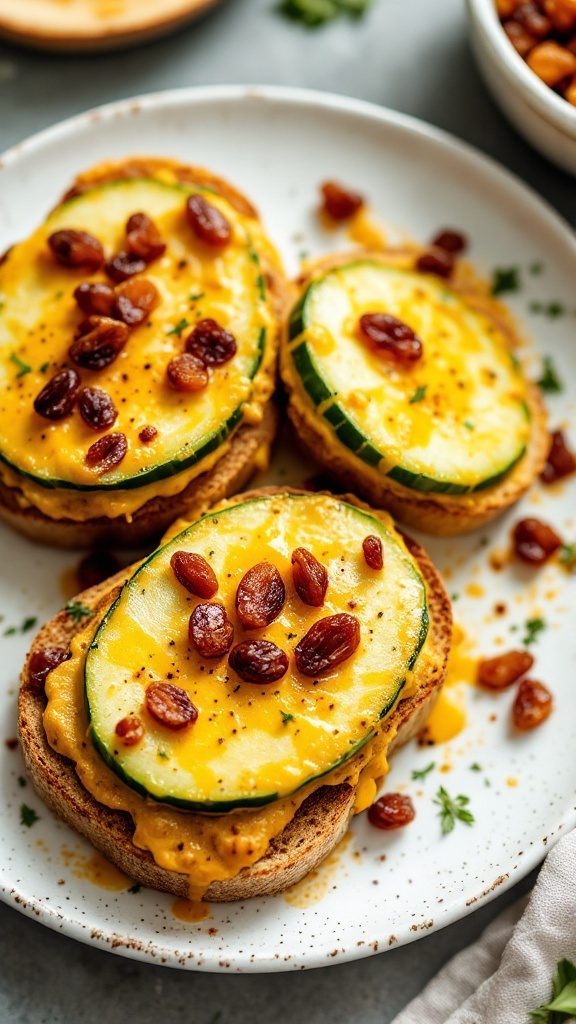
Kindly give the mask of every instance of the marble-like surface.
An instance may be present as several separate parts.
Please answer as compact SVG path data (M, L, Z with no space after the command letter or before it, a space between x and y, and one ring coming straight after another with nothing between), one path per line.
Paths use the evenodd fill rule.
M463 0L375 0L371 14L357 23L346 19L320 30L307 31L275 14L275 0L226 0L218 10L177 35L136 50L103 56L55 57L0 45L0 148L5 148L34 132L99 103L151 91L195 84L260 82L311 87L367 99L428 120L494 156L528 182L575 225L576 221L576 189L574 180L545 162L512 131L489 97L475 69L469 49ZM294 1024L303 1020L310 1024L386 1024L451 955L476 938L494 914L530 887L533 877L460 923L410 945L366 960L307 973L240 977L188 974L128 961L73 942L0 905L0 1024L114 1024L132 1019L147 1024L160 1020L165 1024Z

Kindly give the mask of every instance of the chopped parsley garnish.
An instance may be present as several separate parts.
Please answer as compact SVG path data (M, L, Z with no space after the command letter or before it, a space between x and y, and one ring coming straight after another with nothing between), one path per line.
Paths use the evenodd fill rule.
M556 301L545 303L539 301L535 301L530 304L530 311L534 313L539 313L544 315L551 319L555 319L565 314L566 310L562 304Z
M465 420L463 425L469 430L471 431L475 430L475 426L471 421L467 420Z
M452 602L459 600L459 593L455 592L452 594L451 594L450 598Z
M206 292L201 292L199 293L191 293L189 297L190 301L194 302L198 301L204 297L205 297Z
M422 401L425 397L428 385L418 386L413 394L409 400L409 404L414 404Z
M294 721L294 715L287 713L282 710L280 711L282 718L283 725L284 724L286 724L291 721Z
M526 621L525 626L525 635L522 639L522 643L526 646L529 646L537 640L539 634L546 629L546 622L541 618L534 618Z
M27 783L25 778L22 776L18 776L17 781L18 781L18 785L22 788L26 787Z
M168 754L163 750L158 750L158 756L164 759L168 759Z
M30 630L36 625L38 621L36 617L27 617L23 622L20 628L20 632L24 633Z
M317 27L344 14L354 17L359 17L364 14L371 4L373 0L281 0L278 9L284 15L299 22L307 27Z
M10 360L19 368L19 372L17 374L17 379L22 377L31 371L32 367L28 364L21 360L15 352L12 352L10 356Z
M3 631L3 636L6 637L15 635L17 631L16 627L12 626L7 628Z
M427 767L421 770L413 770L411 777L413 781L419 780L423 780L435 767L435 762L431 762Z
M441 808L439 812L441 819L442 834L446 834L450 832L454 829L456 821L458 820L470 825L475 821L474 817L467 807L469 803L469 798L460 794L454 798L450 797L444 787L440 786L435 798L433 802Z
M186 318L182 318L179 323L166 333L169 335L173 335L175 334L179 336L186 328L190 326L189 322Z
M142 886L140 883L136 883L126 890L130 893L135 894L136 894L141 890Z
M575 543L563 544L560 549L560 562L570 570L576 569L576 541Z
M534 275L538 275L542 273L543 269L543 264L540 262L534 262L529 266L529 270L530 274Z
M75 623L79 622L84 618L92 615L93 613L90 608L78 601L74 600L70 600L66 605L64 611L71 617Z
M44 373L46 372L50 365L51 364L47 361L48 362L43 363L39 369L39 372Z
M546 393L559 393L563 391L563 386L550 356L544 356L543 363L542 374L540 378L537 382L541 390Z
M31 827L39 818L35 810L22 803L20 807L20 824L27 827Z
M553 992L553 999L548 1003L529 1013L531 1018L544 1024L561 1024L561 1021L572 1019L576 1013L576 963L564 958L557 963L557 970L552 980Z
M481 766L477 763L476 762L471 765L470 766L469 770L476 772L480 772L483 770Z
M518 268L513 267L511 268L495 268L493 272L491 287L491 293L494 297L505 293L518 291L521 286L520 277Z

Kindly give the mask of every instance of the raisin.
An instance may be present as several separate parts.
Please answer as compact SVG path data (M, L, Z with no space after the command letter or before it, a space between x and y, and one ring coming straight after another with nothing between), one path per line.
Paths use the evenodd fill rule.
M81 268L91 271L97 271L102 265L104 261L104 251L99 241L87 232L68 229L64 229L51 234L48 240L48 244L57 261L62 265L69 268Z
M323 606L328 584L328 576L326 568L318 561L312 553L305 548L298 548L293 551L291 558L293 582L296 591L301 600L306 604L313 607Z
M549 36L552 30L552 22L542 11L537 3L533 2L526 2L519 5L516 9L513 15L514 20L522 26L530 35L536 39L541 40Z
M120 251L110 260L106 264L105 268L106 272L110 278L117 282L122 282L130 278L139 273L143 273L146 269L147 265L145 261L124 251Z
M111 317L113 313L115 294L112 287L103 283L91 283L85 282L77 286L73 293L78 305L83 312L88 315Z
M381 539L374 535L369 535L362 541L362 548L366 564L372 569L378 571L383 569L383 548Z
M361 195L345 188L338 184L332 181L324 183L321 187L321 191L323 198L323 209L332 219L338 221L345 220L350 218L361 209L364 204L364 200Z
M70 651L65 648L52 646L43 648L32 655L28 664L28 688L34 693L38 695L43 694L47 675L60 664L70 658Z
M513 540L516 555L523 561L531 565L542 565L554 554L561 545L561 539L558 535L549 525L535 518L527 518L518 522L513 531Z
M212 204L199 194L195 194L188 197L186 204L186 215L188 223L198 238L211 247L224 247L230 243L232 236L232 228L230 223L217 207Z
M383 830L390 830L404 827L415 819L415 811L410 796L398 793L388 793L379 798L368 810L368 820L374 826Z
M248 640L237 644L231 651L229 657L229 663L231 667L243 681L258 684L275 682L284 676L288 668L289 661L287 655L272 642L264 640Z
M200 320L186 340L186 350L201 361L206 366L219 366L230 360L236 352L237 346L234 336L222 327L213 319L208 318Z
M139 438L141 442L146 444L151 442L158 436L158 432L157 428L152 425L145 425L139 433Z
M158 258L165 252L166 246L154 221L145 213L139 212L132 215L129 219L126 226L126 236L128 248L130 255L149 263Z
M270 624L279 614L284 604L286 595L283 580L277 568L269 562L261 562L252 567L243 577L238 586L236 597L236 610L242 624L249 629L261 628Z
M172 555L170 562L171 567L177 580L189 592L204 599L212 598L218 590L218 581L212 568L203 556L195 553L179 550Z
M103 550L95 550L86 555L81 561L78 566L76 572L80 590L88 589L101 583L120 570L120 565L115 556L110 552Z
M503 27L508 38L516 50L522 57L526 57L537 41L535 38L530 35L521 24L511 19L504 22Z
M110 396L103 390L99 388L86 387L79 392L78 405L81 417L90 428L97 431L106 430L110 428L116 420L118 412Z
M423 346L421 341L410 327L390 314L382 313L368 313L361 316L359 324L361 335L370 342L374 350L380 355L386 357L390 356L402 363L408 364L422 358Z
M144 728L142 723L138 717L134 715L130 715L120 720L115 727L115 733L124 745L129 747L138 744L142 739L144 735Z
M552 696L550 692L542 683L529 679L524 679L520 684L512 710L513 725L519 730L527 731L538 726L548 718L552 710Z
M575 472L576 470L576 457L570 450L567 445L566 440L562 431L554 431L551 436L551 442L545 465L541 475L542 481L546 484L551 484Z
M87 452L85 461L90 468L101 474L117 466L124 458L128 449L128 443L125 435L121 432L104 435L91 445Z
M59 420L69 414L73 409L81 382L78 373L73 369L66 369L57 373L41 390L34 401L34 410L40 415L50 420Z
M494 658L480 661L478 667L478 684L493 690L501 690L513 684L532 667L534 660L533 656L527 651L511 651Z
M158 292L154 284L145 278L130 279L116 287L113 313L115 317L130 327L136 326L145 321L158 302Z
M199 603L192 613L189 622L189 635L190 643L203 658L219 658L228 652L233 641L234 633L234 628L227 615L223 606L216 603Z
M198 717L198 711L191 701L186 691L170 683L159 682L150 684L146 691L146 707L151 716L162 725L170 729L179 730L195 722Z
M166 372L170 386L175 390L185 392L196 392L202 390L208 385L209 379L208 371L200 360L189 353L184 353L174 357L168 364Z
M129 331L126 325L108 317L90 316L79 325L75 339L69 349L70 358L79 366L92 370L98 371L108 366L116 359L129 337Z
M423 253L422 253L416 262L416 269L421 272L430 273L440 277L447 278L451 276L454 266L454 258L451 252L437 246L432 246Z
M338 666L355 652L360 642L360 624L356 617L347 613L340 613L320 619L311 627L295 649L296 664L299 671L308 676L314 676Z
M467 246L467 238L461 233L452 229L445 229L438 233L432 241L431 245L449 253L456 254L464 251Z

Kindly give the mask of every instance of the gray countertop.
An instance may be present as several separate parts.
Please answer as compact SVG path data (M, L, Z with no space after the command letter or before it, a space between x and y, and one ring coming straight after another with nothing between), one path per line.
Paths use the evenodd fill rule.
M274 10L275 0L227 0L218 10L174 36L136 50L103 56L55 57L0 45L0 149L6 148L38 130L92 106L123 97L175 87L215 83L270 83L311 87L365 99L417 116L449 131L498 159L541 193L574 225L576 221L576 190L574 180L545 162L513 132L489 97L475 69L468 44L464 0L375 0L371 13L359 23L344 20L312 32L282 19ZM494 915L533 884L533 877L468 918L415 944L361 961L296 975L230 976L190 974L134 962L71 941L0 904L0 1021L4 1024L69 1024L124 1021L203 1024L254 1024L308 1022L386 1024L452 954L475 939Z

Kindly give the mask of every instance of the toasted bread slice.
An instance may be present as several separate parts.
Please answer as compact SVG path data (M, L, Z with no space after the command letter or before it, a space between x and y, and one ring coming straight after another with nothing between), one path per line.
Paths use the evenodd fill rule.
M95 800L80 783L73 763L54 751L47 742L43 722L45 699L31 686L28 669L30 659L35 653L49 646L66 647L81 627L62 611L40 631L33 644L23 673L19 701L19 730L26 765L37 791L46 804L129 876L144 885L185 897L189 892L189 876L157 866L150 853L133 845L134 826L129 813L109 809ZM280 892L301 879L325 858L346 832L355 802L355 788L347 783L321 786L306 799L284 830L270 842L268 852L256 862L228 880L213 882L203 896L208 901L227 901ZM386 721L386 729L390 736L390 751L412 739L421 729L443 683L451 636L451 615L450 604L439 576L423 549L410 539L405 539L409 549L417 561L427 586L430 622L427 644L430 655L426 663L429 667L414 696L401 700ZM125 570L109 580L82 593L78 599L92 609L109 606L129 573Z
M459 535L484 526L519 500L538 477L544 466L550 443L545 406L538 385L529 382L526 399L530 414L531 429L525 453L501 482L469 494L453 495L414 489L382 474L356 457L339 441L323 416L319 415L309 398L295 382L297 378L287 356L286 339L281 346L280 359L281 376L288 391L288 412L303 451L329 473L340 487L360 495L373 507L386 509L401 523L434 535ZM512 352L519 342L519 329L506 307L488 294L469 266L458 264L450 282L452 289L474 309L490 317L506 337ZM412 246L386 252L380 252L361 247L356 251L359 259L365 258L403 269L411 269L421 248ZM332 269L350 262L351 252L330 254L314 261L296 283L300 294L317 277Z
M209 507L244 487L255 470L264 466L277 429L278 415L271 399L276 380L276 351L279 339L270 332L265 362L258 372L262 375L262 419L258 423L256 417L241 424L223 446L221 457L208 469L189 480L189 474L183 473L182 490L170 496L159 494L145 500L131 515L103 516L83 518L52 517L39 509L24 494L13 474L4 480L0 477L0 518L32 540L64 548L82 548L100 546L138 547L154 541L175 519L184 515L193 520ZM123 161L103 163L80 175L61 200L69 201L96 186L115 181L143 178L167 170L181 182L205 187L216 191L243 216L257 218L257 213L249 200L230 184L207 170L188 166L166 158L132 157ZM262 252L260 260L276 322L280 324L288 302L288 288L279 263Z

